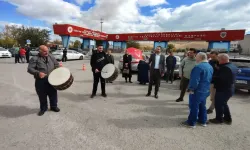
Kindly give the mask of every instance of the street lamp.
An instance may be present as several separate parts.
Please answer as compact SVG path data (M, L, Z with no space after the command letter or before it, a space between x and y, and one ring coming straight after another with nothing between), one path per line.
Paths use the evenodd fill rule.
M101 31L102 33L102 28L103 20L102 17L100 22L101 24Z

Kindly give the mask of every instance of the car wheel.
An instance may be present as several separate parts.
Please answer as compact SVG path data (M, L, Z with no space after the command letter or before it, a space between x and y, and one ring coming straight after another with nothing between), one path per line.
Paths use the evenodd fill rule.
M81 57L78 59L83 60L83 56L79 56Z

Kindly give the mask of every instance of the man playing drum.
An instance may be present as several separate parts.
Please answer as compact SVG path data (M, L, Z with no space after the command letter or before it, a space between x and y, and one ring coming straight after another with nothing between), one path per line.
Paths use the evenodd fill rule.
M98 45L97 50L97 52L92 54L90 62L90 66L91 64L94 79L93 88L91 98L94 98L96 95L98 85L99 81L100 79L101 81L101 85L102 95L103 97L107 97L105 89L105 80L101 75L102 68L107 64L108 64L107 56L105 52L103 50L103 45Z
M28 73L34 75L35 81L35 87L40 103L40 110L38 114L40 116L41 116L48 110L47 97L48 95L50 102L50 106L51 110L55 112L59 112L60 110L57 106L57 102L58 100L57 95L57 91L53 86L49 84L48 79L48 75L55 69L59 67L59 64L53 55L49 54L48 49L45 45L41 45L39 48L39 52L38 56L33 56L30 61L28 67Z

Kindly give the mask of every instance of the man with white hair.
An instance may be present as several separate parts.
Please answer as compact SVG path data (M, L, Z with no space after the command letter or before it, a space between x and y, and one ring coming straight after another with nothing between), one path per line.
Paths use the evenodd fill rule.
M218 55L219 67L219 68L216 78L215 76L214 86L216 90L215 99L215 104L216 118L208 120L212 123L217 124L225 123L229 125L233 124L232 123L232 120L229 108L227 103L229 99L233 96L235 87L235 81L236 75L238 70L236 66L229 62L229 58L228 54L223 53Z
M190 112L188 118L188 120L182 123L184 125L193 128L195 128L197 122L203 126L205 127L206 126L207 118L206 104L206 100L210 93L210 85L212 78L213 73L213 69L207 60L207 56L206 53L201 52L197 54L196 59L197 65L193 68L191 73L190 80L188 88L189 93L189 104Z

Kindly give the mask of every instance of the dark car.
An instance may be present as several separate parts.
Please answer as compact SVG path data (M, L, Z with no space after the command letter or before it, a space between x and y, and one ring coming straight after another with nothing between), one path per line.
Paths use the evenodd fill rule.
M230 62L231 62L235 65L236 65L238 69L238 73L236 77L236 81L235 85L236 89L243 89L248 90L249 94L250 92L250 59L244 58L230 58Z
M13 58L15 54L15 48L10 48L9 51L12 55Z

